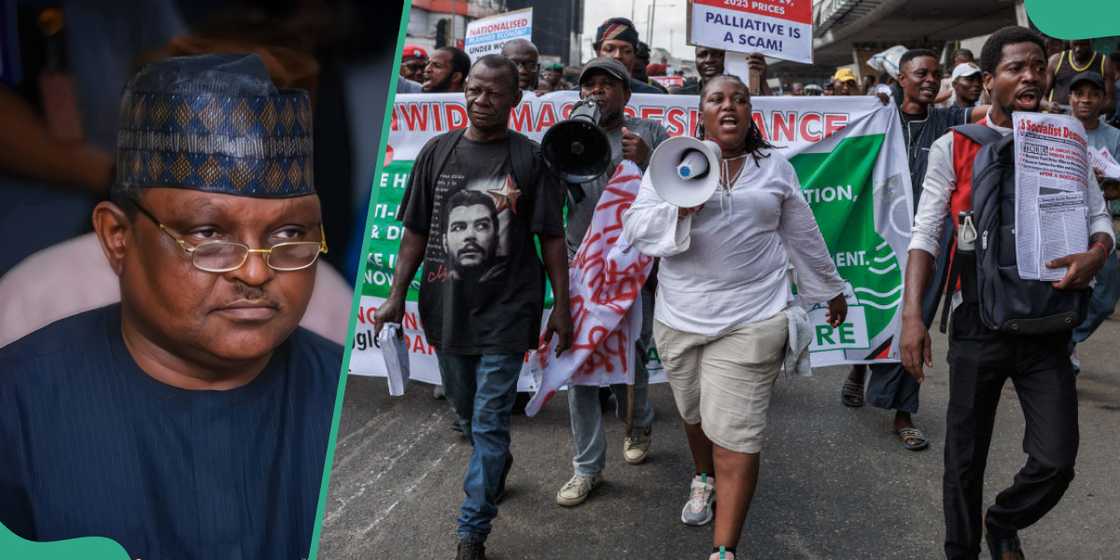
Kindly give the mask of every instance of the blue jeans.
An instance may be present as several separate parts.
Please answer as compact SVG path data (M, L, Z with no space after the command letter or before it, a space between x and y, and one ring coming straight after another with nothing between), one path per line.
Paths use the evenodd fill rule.
M598 475L604 468L606 459L606 438L599 396L599 387L575 385L568 388L569 410L574 452L573 463L575 473L584 476ZM648 400L648 372L645 366L645 360L652 338L653 304L652 291L643 288L641 302L643 309L643 323L641 336L635 345L636 359L632 429L635 434L643 432L653 424L654 412ZM616 416L624 417L627 406L627 384L610 385L617 402Z
M470 419L469 423L462 420L464 431L473 447L463 486L466 496L460 510L458 533L461 542L484 542L491 530L491 523L497 514L497 500L500 480L509 455L511 410L514 404L518 377L522 368L524 354L457 355L437 352L441 377L447 398L451 403L460 419Z
M584 476L592 476L600 473L605 466L607 445L598 386L575 385L568 388L570 420L573 438L573 464L575 473ZM654 418L654 411L648 400L648 372L644 365L644 353L639 355L635 376L634 392L635 398L632 426L633 434L642 433L652 425ZM616 398L617 405L616 416L624 417L627 405L627 384L616 384L609 386Z
M1086 320L1073 330L1073 343L1078 344L1084 342L1115 309L1117 303L1120 298L1120 257L1114 251L1108 258L1096 277L1096 284L1093 289Z

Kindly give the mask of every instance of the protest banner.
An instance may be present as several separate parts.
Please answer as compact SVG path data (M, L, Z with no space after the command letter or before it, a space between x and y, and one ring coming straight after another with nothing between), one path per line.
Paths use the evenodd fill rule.
M711 47L733 52L750 53L757 52L770 57L804 63L812 63L812 0L689 0L688 43L697 46Z
M532 29L532 8L525 8L471 21L467 24L464 42L464 48L473 63L479 58L488 54L500 54L502 48L506 42L519 38L531 41Z
M898 361L896 338L902 306L902 285L913 205L903 138L895 109L871 97L761 97L753 99L754 120L764 134L792 163L839 272L848 283L849 321L835 330L823 322L823 306L808 310L815 320L811 360L814 367L842 364ZM384 361L373 343L373 314L388 294L403 226L395 219L414 159L424 144L436 135L468 125L463 94L398 94L392 113L389 162L373 186L370 211L372 221L367 262L361 284L361 302L353 346L351 374L384 376ZM661 122L671 136L693 134L699 119L696 96L634 94L626 110L628 114ZM539 142L549 127L567 117L577 99L577 92L562 91L539 97L528 94L512 112L510 127ZM424 338L416 308L419 282L411 282L403 325L411 356L411 379L434 383L440 381L434 350ZM536 390L527 365L519 383L519 390ZM653 374L652 381L664 378Z

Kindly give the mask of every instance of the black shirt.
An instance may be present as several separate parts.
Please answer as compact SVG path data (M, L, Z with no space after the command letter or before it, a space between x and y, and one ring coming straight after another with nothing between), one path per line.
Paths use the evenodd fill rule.
M631 78L630 83L632 93L649 93L660 94L664 92L647 83Z
M296 560L308 557L342 357L340 346L299 328L277 349L261 374L244 386L224 391L184 390L160 383L140 369L123 343L119 305L112 305L58 321L0 350L0 522L25 539L44 541L103 535L121 544L131 557L147 560L220 559Z
M925 115L913 115L899 111L903 132L906 136L908 161L911 177L914 200L914 208L916 213L928 162L929 150L935 140L948 132L951 127L967 123L971 109L959 107L939 108L929 107Z
M421 321L429 343L442 352L471 355L523 352L537 347L544 299L545 272L532 236L564 236L563 217L564 189L540 160L539 145L532 143L533 184L518 185L512 170L510 138L484 143L470 140L463 135L444 162L435 161L434 148L439 137L428 143L417 157L405 196L402 220L408 229L429 236L421 276L419 307Z

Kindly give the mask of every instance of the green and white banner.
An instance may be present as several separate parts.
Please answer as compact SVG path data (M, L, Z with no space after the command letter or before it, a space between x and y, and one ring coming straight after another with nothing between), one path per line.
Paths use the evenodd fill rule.
M912 199L904 140L894 105L883 106L876 97L760 97L753 100L755 120L769 140L785 153L798 173L805 198L811 206L841 276L847 281L850 311L847 322L835 330L824 323L825 308L809 309L815 325L810 357L813 367L898 360L896 341L900 320L906 252L910 235ZM468 123L462 94L416 94L396 96L384 173L374 183L370 209L372 220L370 247L361 288L362 295L350 372L361 375L386 375L382 356L373 343L373 313L388 293L403 228L395 219L415 157L430 138ZM696 96L634 94L627 109L629 115L660 121L672 136L692 133L699 119ZM538 97L529 94L512 112L511 127L539 141L550 126L568 116L578 93L565 91ZM434 351L423 335L416 308L418 282L413 280L404 325L410 351L412 379L435 383L439 381ZM531 375L522 375L521 390L533 390Z

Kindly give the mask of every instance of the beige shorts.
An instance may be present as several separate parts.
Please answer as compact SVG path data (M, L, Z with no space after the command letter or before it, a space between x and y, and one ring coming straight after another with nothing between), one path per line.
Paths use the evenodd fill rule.
M701 423L704 432L712 442L726 449L742 453L757 453L761 450L763 434L768 420L768 411L773 385L779 373L788 340L788 322L785 313L781 312L771 318L743 326L718 336L708 336L678 331L657 321L653 327L657 350L670 383L679 413L687 424Z

